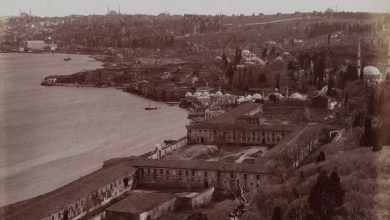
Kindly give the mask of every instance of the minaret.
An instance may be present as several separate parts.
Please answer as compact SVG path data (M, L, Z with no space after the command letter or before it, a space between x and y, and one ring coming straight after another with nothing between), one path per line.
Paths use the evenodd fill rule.
M388 37L388 50L387 65L387 70L386 70L388 75L389 73L390 75L390 37Z
M360 38L358 41L358 47L357 62L357 67L358 75L360 78L361 70L361 51Z
M120 11L120 4L118 7L118 14L122 13Z
M109 5L108 4L107 9L107 15L110 11Z

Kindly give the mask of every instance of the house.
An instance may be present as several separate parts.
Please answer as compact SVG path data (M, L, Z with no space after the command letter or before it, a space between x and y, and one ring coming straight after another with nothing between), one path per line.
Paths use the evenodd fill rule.
M146 220L152 220L157 219L161 216L165 214L174 210L176 203L176 197L172 194L149 192L132 192L127 195L127 197L116 203L106 209L106 216L105 216L107 220Z

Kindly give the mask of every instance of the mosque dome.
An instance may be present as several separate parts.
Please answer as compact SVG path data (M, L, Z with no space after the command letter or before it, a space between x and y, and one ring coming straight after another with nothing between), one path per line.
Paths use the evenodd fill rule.
M262 99L263 97L259 94L257 93L253 95L252 98L253 99Z
M194 96L198 96L197 97L202 95L202 93L200 92L196 92L195 91Z
M302 95L296 92L294 93L293 93L288 97L291 99L296 99L303 100L304 98Z
M278 61L283 61L283 58L280 56L277 57L273 60Z
M244 55L245 54L251 54L251 52L249 50L245 49L240 52Z
M216 94L218 96L222 96L223 95L221 91L217 91Z
M193 96L192 95L192 93L191 92L187 92L185 95L185 97Z
M379 70L377 70L379 69L373 66L367 66L363 68L363 72L365 76L380 76L381 74Z
M208 92L203 92L201 95L206 97L210 95L209 94Z

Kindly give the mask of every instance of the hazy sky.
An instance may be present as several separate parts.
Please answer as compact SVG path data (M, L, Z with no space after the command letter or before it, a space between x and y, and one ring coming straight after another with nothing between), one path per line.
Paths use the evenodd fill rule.
M120 4L122 13L133 14L137 13L150 14L158 14L164 11L174 14L194 13L201 14L216 14L220 12L227 15L234 14L249 14L256 13L273 14L279 12L312 11L314 10L321 11L331 8L336 9L336 5L338 11L357 11L380 12L390 12L390 0L0 0L0 16L9 15L18 15L20 10L27 12L31 9L32 15L45 16L63 16L73 14L81 14L85 15L92 14L106 14L108 6L117 11Z

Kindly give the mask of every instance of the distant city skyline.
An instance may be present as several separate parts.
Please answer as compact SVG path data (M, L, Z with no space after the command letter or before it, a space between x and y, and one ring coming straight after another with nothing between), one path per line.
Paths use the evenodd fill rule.
M370 12L390 13L390 0L291 0L274 0L270 1L260 0L183 0L66 0L0 0L0 16L19 15L20 11L28 13L31 11L32 15L53 17L54 16L65 16L75 14L79 15L106 14L108 9L118 11L120 6L121 13L127 14L147 14L156 15L165 12L172 14L185 14L187 13L213 15L220 13L228 15L235 14L242 14L249 15L253 13L257 14L262 13L266 14L285 13L292 13L296 11L309 12L314 10L323 11L329 8L339 11Z

